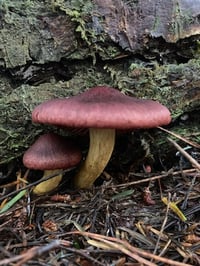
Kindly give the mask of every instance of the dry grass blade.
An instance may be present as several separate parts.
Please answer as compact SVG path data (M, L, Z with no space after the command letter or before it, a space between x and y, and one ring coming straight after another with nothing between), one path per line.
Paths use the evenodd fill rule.
M133 253L128 249L127 248L125 244L127 242L123 241L125 243L115 243L109 240L105 239L99 239L98 247L102 248L102 242L106 245L106 249L111 248L109 249L114 249L119 250L123 253L134 259L143 265L150 266L155 266L157 265L143 258L135 252ZM94 243L90 241L89 241L90 244ZM95 246L97 246L97 243L95 243Z
M176 203L177 202L170 201L172 200L167 199L167 197L162 197L162 199L161 199L163 203L169 207L177 216L178 217L182 220L181 221L185 222L187 219L183 212L180 210Z
M151 247L155 244L150 240L148 239L143 235L142 234L129 229L129 228L122 227L118 227L118 229L124 232L126 232L132 237L135 239L139 240L141 242L150 247Z
M157 265L143 258L143 257L160 262L162 262L169 265L180 266L193 266L190 264L188 264L176 261L156 255L153 254L142 250L133 246L131 246L128 242L117 238L104 236L102 235L92 233L84 232L74 231L72 232L67 233L70 234L78 234L89 237L102 242L108 245L112 248L118 249L119 250L125 254L136 260L141 263L148 266L153 266Z

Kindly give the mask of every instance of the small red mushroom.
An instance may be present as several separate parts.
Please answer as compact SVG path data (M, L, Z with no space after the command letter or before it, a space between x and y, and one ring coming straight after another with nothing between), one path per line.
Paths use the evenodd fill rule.
M120 91L106 86L99 86L90 89L78 95L64 99L55 99L42 103L33 110L32 117L33 122L50 124L69 127L89 128L90 136L90 145L87 157L76 176L74 181L77 188L89 188L100 174L102 173L110 158L114 147L115 139L115 133L116 129L128 129L151 128L170 123L171 119L169 110L161 104L152 100L139 99L122 94Z
M52 133L46 133L48 134L41 135L35 142L24 154L23 158L23 162L25 166L31 169L44 170L43 178L57 173L61 171L61 169L69 169L75 166L80 162L82 157L80 149L73 143L65 138L59 135ZM42 182L35 187L33 191L36 194L42 194L50 192L58 186L62 178L62 174L59 174L54 177L43 182Z

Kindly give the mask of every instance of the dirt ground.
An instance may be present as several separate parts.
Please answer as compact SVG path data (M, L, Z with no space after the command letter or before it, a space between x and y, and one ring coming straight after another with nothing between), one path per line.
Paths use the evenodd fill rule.
M111 161L92 189L84 190L74 190L70 185L70 181L73 177L74 171L63 173L63 180L57 190L49 195L36 196L31 193L34 178L40 179L42 173L31 170L27 171L18 161L2 169L1 183L0 244L0 265L77 265L81 266L100 265L130 266L141 265L200 265L200 171L199 161L200 157L199 144L193 142L188 145L186 138L181 141L181 146L175 147L171 153L160 154L151 147L150 148L154 155L147 153L147 148L137 160L132 155L136 145L145 148L142 142L132 143L129 136L124 135L118 139ZM175 138L170 145L176 145L179 139ZM168 133L167 137L172 137Z

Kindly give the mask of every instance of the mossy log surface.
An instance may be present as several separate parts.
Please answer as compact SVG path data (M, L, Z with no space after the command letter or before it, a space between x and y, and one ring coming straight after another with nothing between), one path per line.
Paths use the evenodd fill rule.
M0 122L0 164L6 163L22 155L24 151L37 136L47 129L41 125L33 125L31 121L31 112L36 105L48 99L59 97L68 97L95 85L109 85L115 87L125 93L139 97L155 99L166 105L171 111L174 120L182 115L200 109L200 46L199 42L200 26L199 20L200 12L200 1L170 1L160 0L150 5L148 1L97 0L91 1L59 1L7 0L0 3L1 18L0 27ZM193 126L199 128L198 123Z

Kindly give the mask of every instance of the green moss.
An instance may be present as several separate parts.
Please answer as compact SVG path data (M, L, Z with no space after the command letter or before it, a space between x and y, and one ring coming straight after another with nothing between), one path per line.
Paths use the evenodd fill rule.
M143 63L133 62L130 61L128 67L126 61L126 69L124 64L114 64L116 65L107 64L104 68L109 73L114 86L120 88L125 93L135 95L141 98L150 98L158 101L167 106L171 111L174 119L180 116L184 112L185 112L200 108L200 60L191 60L185 64L172 64L160 66L156 64L150 68L149 66L145 66Z
M55 12L59 10L62 11L71 18L71 20L75 22L76 24L76 32L80 33L81 39L87 43L89 45L93 44L92 43L92 39L95 38L95 32L86 25L89 21L88 22L86 18L87 16L88 18L92 11L93 7L92 1L82 1L80 0L76 1L70 0L72 1L56 0L51 1L52 9Z
M86 58L92 57L94 65L96 62L96 57L97 53L102 59L109 59L117 57L121 53L120 48L112 43L112 45L106 44L107 34L98 28L101 27L97 21L102 18L96 18L94 13L95 7L92 1L88 0L84 1L84 0L75 1L73 0L69 1L61 0L52 0L52 11L57 12L61 11L70 17L72 21L76 24L75 30L78 35L80 40L84 43L80 49L71 54L70 58L77 59ZM94 23L96 19L96 24Z

